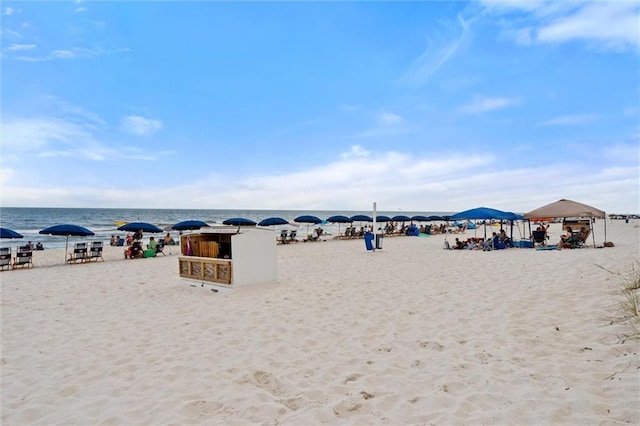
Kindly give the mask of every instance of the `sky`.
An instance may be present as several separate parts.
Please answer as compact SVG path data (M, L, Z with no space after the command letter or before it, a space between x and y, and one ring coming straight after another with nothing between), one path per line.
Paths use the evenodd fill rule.
M523 213L566 197L613 213L640 212L640 2L504 1L320 2L133 1L1 2L1 206L11 207L189 208L222 209L367 210L376 202L379 211L454 212L482 206Z

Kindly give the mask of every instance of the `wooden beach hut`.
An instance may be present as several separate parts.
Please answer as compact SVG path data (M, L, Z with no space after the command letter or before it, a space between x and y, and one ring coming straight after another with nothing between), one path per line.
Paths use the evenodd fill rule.
M193 285L204 286L210 286L229 289L248 284L267 284L277 282L277 263L276 240L273 229L253 228L240 228L233 226L216 226L199 232L182 235L180 239L181 255L178 260L180 277L189 281Z

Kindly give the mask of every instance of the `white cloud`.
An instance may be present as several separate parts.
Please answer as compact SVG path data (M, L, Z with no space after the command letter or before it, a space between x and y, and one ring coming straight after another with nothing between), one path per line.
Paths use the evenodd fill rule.
M171 180L159 185L155 181L145 185L114 187L110 181L99 187L91 186L34 184L30 186L14 182L3 186L3 202L8 205L33 206L37 205L82 206L88 204L104 207L123 206L153 208L180 206L184 208L259 209L304 209L367 210L375 200L380 210L456 211L484 205L511 211L524 212L561 198L575 199L611 211L637 210L638 200L637 176L639 171L637 162L623 164L609 163L589 168L591 173L574 173L585 166L578 159L573 166L563 157L554 162L552 158L536 167L510 168L508 162L495 166L501 159L488 153L454 153L440 152L437 157L428 157L402 152L372 152L356 145L337 160L296 171L271 173L249 176L211 174L199 180L171 184ZM211 196L211 187L216 187L215 197ZM626 155L626 147L617 155ZM234 182L232 186L224 184Z
M601 117L599 115L591 114L577 114L575 115L568 115L556 117L538 123L539 126L549 126L562 125L569 126L590 123L596 121Z
M405 84L422 84L429 80L443 65L453 57L470 36L470 31L469 22L464 20L459 14L458 19L458 23L460 27L460 34L452 40L442 41L435 41L429 38L426 49L416 58L405 73L399 78L399 82Z
M146 136L153 134L162 129L163 125L162 121L142 117L134 115L124 117L121 121L121 125L120 128L124 131L133 135Z
M79 7L74 10L75 13L80 13L85 12L88 10L84 7Z
M50 53L50 57L54 59L68 59L76 57L75 53L70 50L55 50Z
M471 114L480 114L497 110L516 105L520 103L520 100L516 98L496 97L492 97L476 96L473 101L460 107L460 111Z
M640 48L640 5L635 2L595 2L587 5L572 15L556 19L552 22L539 28L537 35L538 40L542 42L564 42L579 39L599 43L605 47L620 48L629 47Z
M16 43L12 44L5 49L8 51L18 51L31 50L36 48L36 44L14 44Z
M610 50L640 49L640 3L633 1L587 1L569 2L545 1L530 2L508 1L486 1L481 3L486 7L485 11L490 14L504 15L509 18L501 21L506 35L518 43L526 45L537 43L562 43L574 41L584 41L587 46Z
M17 12L16 10L11 7L6 7L5 6L4 13L6 16L10 16L16 12Z

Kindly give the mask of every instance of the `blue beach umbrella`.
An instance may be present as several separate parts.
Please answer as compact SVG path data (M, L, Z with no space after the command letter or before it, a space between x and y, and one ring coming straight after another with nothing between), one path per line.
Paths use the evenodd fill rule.
M200 229L204 227L210 227L207 223L197 220L187 220L175 224L170 228L177 231L190 230L196 230Z
M164 231L155 225L149 223L143 222L132 222L121 226L116 229L128 232L134 232L141 231L149 233L159 233Z
M243 218L230 218L222 222L226 225L241 226L255 226L256 224L257 223L249 219Z
M360 215L355 215L350 217L351 220L355 222L355 221L360 222L373 222L373 219L369 216L362 214L358 214Z
M69 236L89 236L96 235L92 231L88 229L78 225L68 224L62 224L49 227L39 231L39 234L45 234L59 236L66 236L65 249L65 262L67 258L68 242Z
M326 219L326 222L331 223L338 223L338 232L340 235L340 227L342 223L352 223L352 219L348 217L343 215L335 215Z
M309 232L309 224L318 224L323 223L321 219L315 216L309 215L302 215L302 216L295 217L294 222L299 223L307 223L307 235Z
M264 219L258 223L258 226L269 226L282 225L286 225L290 223L286 220L286 219L278 217L272 217Z
M0 228L0 238L3 239L16 239L23 238L23 235L17 232L7 228Z
M388 216L384 215L377 215L376 218L376 222L389 222L393 220Z
M411 221L411 218L405 215L397 215L393 217L392 218L393 221L404 222Z
M429 221L428 217L424 215L415 215L411 217L412 222L413 221L417 221L420 222Z

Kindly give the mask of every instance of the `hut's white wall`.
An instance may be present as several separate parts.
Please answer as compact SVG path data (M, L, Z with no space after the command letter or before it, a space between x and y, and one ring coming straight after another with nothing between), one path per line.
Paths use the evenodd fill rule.
M273 230L252 230L232 236L233 282L234 285L265 283L273 283L277 281L277 259L276 238Z

